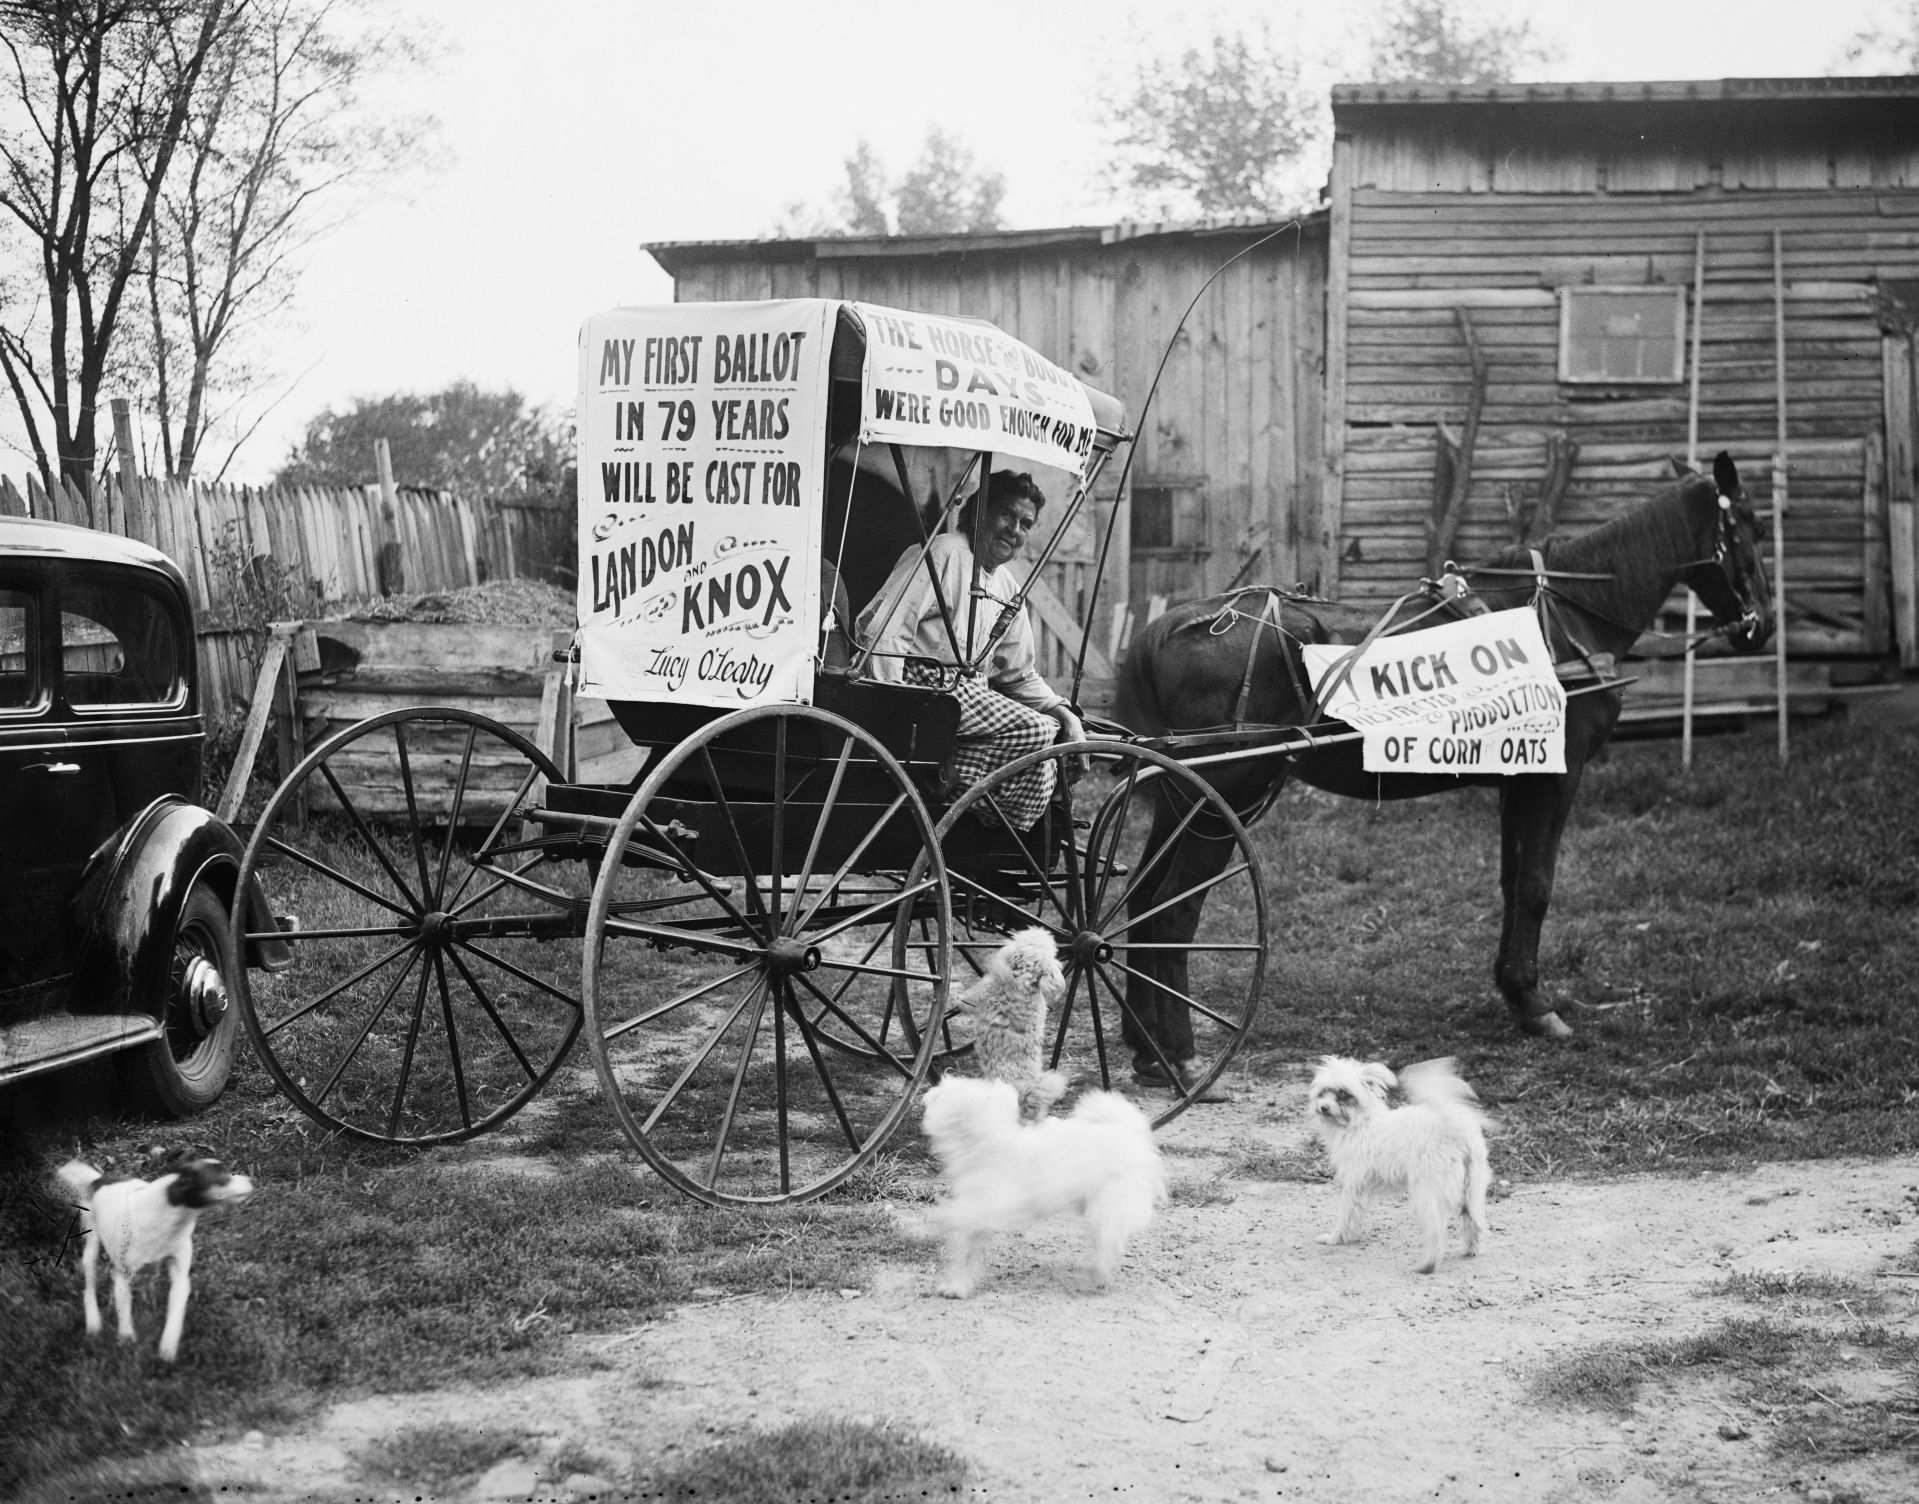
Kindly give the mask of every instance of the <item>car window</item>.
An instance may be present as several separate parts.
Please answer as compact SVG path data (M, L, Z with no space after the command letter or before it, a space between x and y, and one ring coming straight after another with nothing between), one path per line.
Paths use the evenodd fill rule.
M173 618L160 596L125 582L70 580L63 594L61 620L62 669L67 702L76 706L159 704L173 701L182 682L180 644Z
M23 708L35 703L34 662L30 633L33 617L33 597L28 591L0 586L0 710Z

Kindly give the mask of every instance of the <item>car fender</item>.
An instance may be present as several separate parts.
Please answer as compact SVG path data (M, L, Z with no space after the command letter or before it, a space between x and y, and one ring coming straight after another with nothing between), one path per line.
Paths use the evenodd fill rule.
M91 856L74 903L83 937L73 996L77 1011L152 1011L164 997L175 928L195 882L205 881L232 914L243 849L233 830L211 812L174 794L156 800ZM247 945L247 965L281 970L293 959L285 941L271 940ZM269 906L257 883L250 886L245 923L254 932L276 928Z

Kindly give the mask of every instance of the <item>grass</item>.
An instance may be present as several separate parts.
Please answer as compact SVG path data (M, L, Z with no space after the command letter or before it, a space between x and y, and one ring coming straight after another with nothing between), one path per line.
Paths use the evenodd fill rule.
M1296 1080L1299 1064L1331 1052L1403 1062L1450 1052L1504 1126L1493 1152L1511 1178L1735 1167L1777 1158L1909 1154L1919 1147L1919 931L1910 922L1919 893L1919 737L1831 726L1800 730L1784 773L1766 736L1713 739L1687 777L1670 743L1623 744L1592 770L1566 839L1541 961L1545 992L1579 1034L1557 1046L1518 1037L1489 979L1498 925L1495 800L1483 792L1380 807L1290 791L1257 830L1273 917L1268 995L1239 1061L1255 1079ZM324 1400L546 1373L567 1361L567 1336L623 1330L699 1293L842 1288L860 1283L871 1260L917 1257L890 1208L926 1196L932 1170L911 1124L826 1202L761 1213L715 1212L684 1202L639 1167L585 1070L565 1070L522 1119L468 1146L423 1153L358 1144L320 1130L280 1100L260 1066L244 1055L233 1089L209 1114L184 1125L133 1124L100 1111L95 1067L0 1093L0 1498L85 1462L292 1422ZM208 1225L180 1364L170 1373L155 1361L159 1289L141 1292L137 1348L80 1342L71 1213L46 1189L45 1172L78 1148L99 1167L141 1169L153 1143L225 1157L257 1178L262 1193ZM1915 1373L1907 1339L1859 1323L1878 1310L1866 1291L1807 1279L1729 1282L1714 1293L1764 1311L1686 1343L1582 1353L1541 1394L1614 1407L1653 1383L1728 1372L1791 1420L1773 1429L1823 1445L1909 1447L1913 1416L1892 1404L1839 1410L1789 1387L1841 1339L1896 1373ZM1318 1180L1311 1153L1249 1142L1174 1192L1180 1205L1220 1205L1246 1180ZM736 1443L791 1469L769 1497L791 1497L824 1445L805 1429ZM749 1466L727 1444L663 1483L694 1488Z
M968 1470L964 1459L944 1447L866 1424L834 1419L802 1422L771 1431L756 1431L713 1446L641 1486L640 1497L712 1501L716 1504L755 1504L768 1500L833 1500L840 1504L888 1504L895 1500L965 1496Z
M525 1451L530 1439L526 1432L491 1430L452 1423L405 1427L356 1451L353 1460L359 1475L368 1482L435 1492L485 1472L496 1463Z
M1622 743L1590 771L1566 835L1540 956L1542 990L1578 1035L1550 1048L1518 1036L1490 978L1499 925L1496 794L1485 789L1380 807L1290 790L1256 831L1269 880L1275 975L1242 1057L1258 1076L1329 1051L1400 1063L1449 1052L1505 1126L1498 1150L1508 1171L1535 1176L1695 1169L1783 1158L1909 1154L1919 1147L1919 933L1910 922L1919 875L1919 736L1834 723L1797 731L1791 768L1779 770L1772 741L1756 735L1705 742L1689 777L1670 742Z

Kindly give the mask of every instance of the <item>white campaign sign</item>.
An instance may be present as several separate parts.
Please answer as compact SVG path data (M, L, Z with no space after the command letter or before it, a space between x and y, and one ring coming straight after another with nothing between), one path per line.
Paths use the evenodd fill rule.
M1518 608L1376 639L1360 658L1351 647L1306 645L1301 650L1326 716L1346 722L1362 732L1365 771L1473 774L1564 773L1564 699L1536 617L1528 608ZM1350 662L1350 669L1329 693L1322 687L1335 670Z
M1021 458L1084 477L1097 427L1086 391L1075 378L1019 341L984 323L853 303L866 332L861 442L952 447Z
M836 304L816 299L762 303L697 303L609 311L589 319L580 335L578 616L582 692L615 700L655 700L728 707L770 702L810 702L819 625L826 370Z

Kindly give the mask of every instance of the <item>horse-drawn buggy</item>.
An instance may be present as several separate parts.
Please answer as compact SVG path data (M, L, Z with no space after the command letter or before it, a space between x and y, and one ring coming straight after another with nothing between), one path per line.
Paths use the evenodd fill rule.
M833 1187L873 1156L900 1124L935 1055L963 1047L948 1006L1011 933L1037 924L1053 934L1068 981L1048 1027L1050 1062L1102 1085L1140 1068L1167 1093L1162 1122L1207 1089L1245 1034L1265 982L1265 905L1258 867L1237 814L1208 783L1158 748L1119 739L1058 739L999 762L970 755L966 702L1004 674L1007 639L1025 629L1024 602L1127 437L1122 407L988 325L834 301L624 309L592 319L582 332L580 624L573 667L581 694L604 697L645 762L620 785L581 784L520 734L471 711L424 707L383 714L328 736L288 775L255 826L243 870L298 917L285 936L296 964L241 989L243 1016L264 1063L293 1101L318 1121L365 1139L406 1143L458 1141L506 1121L550 1081L582 1032L614 1118L648 1162L683 1191L715 1203L804 1199ZM993 477L1012 465L1047 504L1030 573L990 568ZM1168 853L1195 827L1231 854L1195 893L1168 887ZM1206 922L1177 941L1141 939L1159 913L1209 897ZM903 610L937 641L924 657L881 650ZM1027 527L1040 504L1009 509Z
M546 1085L583 1033L606 1102L628 1140L674 1186L715 1204L803 1200L831 1189L872 1159L900 1125L934 1059L964 1046L952 1007L1009 935L1037 925L1052 934L1067 981L1047 1020L1046 1062L1091 1085L1143 1081L1163 1095L1162 1123L1207 1092L1244 1038L1268 984L1267 896L1247 828L1288 775L1362 798L1402 797L1494 778L1501 786L1506 917L1496 975L1523 1028L1542 1035L1564 1028L1537 994L1536 947L1564 820L1580 775L1619 713L1613 664L1681 580L1699 590L1736 647L1757 647L1770 628L1751 515L1728 459L1589 535L1507 555L1356 622L1298 592L1262 589L1180 605L1140 631L1121 678L1120 725L1084 724L1017 654L1028 598L1128 438L1123 408L989 325L832 300L623 309L589 320L581 339L579 624L571 666L581 693L604 698L644 761L627 782L583 785L523 736L472 711L424 707L383 714L329 736L290 773L256 824L239 875L297 913L286 970L235 974L249 1034L282 1089L315 1120L367 1140L421 1144L461 1140L505 1122ZM993 735L1020 696L1058 724L1022 749ZM1458 735L1411 738L1403 714L1418 689ZM1401 631L1438 620L1466 637L1415 653ZM1395 673L1334 643L1404 644ZM1531 635L1473 625L1490 604L1532 624ZM1024 575L1007 567L1029 528L1044 523ZM1016 480L1024 502L997 506L998 479L1017 464ZM275 935L235 925L235 949Z

